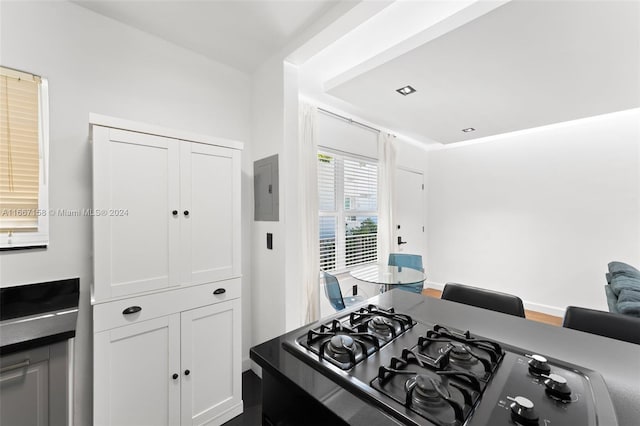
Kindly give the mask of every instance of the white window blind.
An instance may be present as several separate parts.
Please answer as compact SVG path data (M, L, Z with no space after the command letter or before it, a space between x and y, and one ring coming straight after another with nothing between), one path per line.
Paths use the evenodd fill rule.
M333 153L329 151L321 151L318 155L319 224L320 246L320 265L323 270L332 271L343 271L362 264L374 262L377 260L377 224L378 220L377 201L377 164L373 161L344 154Z
M47 244L47 220L46 191L44 171L44 149L43 118L41 104L43 80L39 77L6 68L0 66L0 248L6 248Z

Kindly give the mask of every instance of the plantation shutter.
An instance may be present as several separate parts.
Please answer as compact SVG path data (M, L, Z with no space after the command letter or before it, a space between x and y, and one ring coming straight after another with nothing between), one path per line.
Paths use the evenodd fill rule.
M42 80L36 76L0 67L0 232L8 231L17 232L38 231L38 222L40 167L39 102L39 86Z
M377 164L362 160L345 158L343 162L344 174L344 199L345 221L345 266L349 267L366 263L376 262L377 258L377 186L378 169Z
M372 161L346 155L323 151L318 154L319 227L320 261L321 269L329 271L342 271L361 264L375 262L377 258L377 164Z

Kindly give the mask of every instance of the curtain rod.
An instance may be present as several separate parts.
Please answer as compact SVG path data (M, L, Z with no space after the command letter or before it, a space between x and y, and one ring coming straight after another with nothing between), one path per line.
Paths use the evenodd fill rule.
M355 124L373 131L379 133L383 132L381 130L370 126L352 119L338 114L328 110L318 107L317 109L322 112L326 114L330 115L348 122L351 124Z

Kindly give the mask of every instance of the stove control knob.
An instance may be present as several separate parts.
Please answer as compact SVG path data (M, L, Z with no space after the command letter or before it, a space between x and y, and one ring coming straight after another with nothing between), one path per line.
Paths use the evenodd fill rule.
M532 401L522 396L510 397L508 395L507 399L511 401L510 407L512 420L518 425L529 426L534 426L539 424L537 415L534 409L534 405Z
M563 377L559 375L555 374L550 374L548 375L544 375L541 377L545 377L544 385L546 386L545 393L552 398L565 402L570 401L571 397L571 389L567 384L567 380Z
M529 368L529 372L533 375L538 376L549 374L551 370L547 360L544 356L533 354L535 355L526 355L531 359L528 363Z

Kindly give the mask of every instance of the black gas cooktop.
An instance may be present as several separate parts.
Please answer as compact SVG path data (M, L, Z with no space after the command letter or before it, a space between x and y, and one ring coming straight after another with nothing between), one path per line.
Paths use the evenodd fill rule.
M444 324L431 324L420 322L390 307L368 305L325 323L312 325L304 332L284 340L284 348L327 377L384 411L403 424L448 426L511 425L533 426L578 425L584 426L597 425L616 426L617 422L601 376L593 371L476 335L472 331L455 329Z

